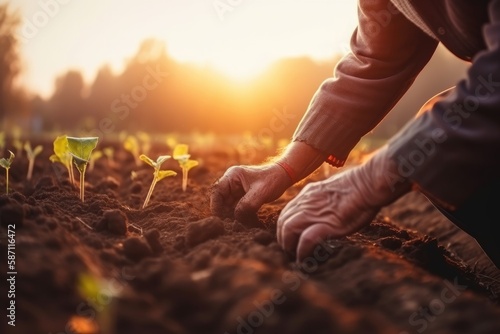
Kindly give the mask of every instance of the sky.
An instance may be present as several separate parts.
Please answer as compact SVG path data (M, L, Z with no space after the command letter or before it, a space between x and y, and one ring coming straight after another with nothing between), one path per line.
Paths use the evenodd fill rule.
M22 20L18 34L20 40L22 58L25 69L20 82L32 92L47 96L53 91L55 77L70 69L80 70L88 83L92 82L98 69L107 62L116 73L122 69L128 58L135 54L142 40L146 38L155 38L165 42L169 55L178 60L216 68L228 76L239 80L248 79L258 74L273 62L283 57L306 56L319 60L327 59L346 51L349 39L356 24L356 0L101 0L9 0L10 7L18 11Z

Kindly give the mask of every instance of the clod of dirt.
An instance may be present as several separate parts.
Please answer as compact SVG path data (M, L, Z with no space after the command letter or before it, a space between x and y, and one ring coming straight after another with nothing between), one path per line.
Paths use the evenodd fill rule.
M113 177L111 176L107 176L103 182L99 183L98 188L104 189L106 188L114 190L118 189L120 185L118 181Z
M42 176L38 181L35 186L35 189L49 188L55 186L53 178L50 176Z
M253 239L255 242L264 246L266 246L270 244L270 243L274 241L274 236L270 233L266 231L259 231L258 234L257 232L253 238Z
M128 220L125 214L119 210L105 210L102 220L98 223L97 230L107 230L113 234L120 235L126 235L127 229Z
M141 182L134 182L130 188L130 192L134 194L137 194L141 192L143 187Z
M144 236L148 243L151 248L155 254L159 254L163 251L163 247L160 242L160 232L156 229L150 229L145 232Z
M9 225L16 225L16 227L21 227L23 223L24 217L24 213L23 206L18 203L14 201L9 201L0 208L0 226L5 227L5 228Z
M194 222L190 223L188 226L186 238L187 244L191 247L198 245L212 239L215 239L224 234L225 232L223 221L217 217L210 217Z
M396 250L402 247L402 242L400 239L393 237L385 237L387 238L380 239L380 242L381 246L387 249L392 250Z
M137 237L133 237L126 240L123 244L124 254L130 259L137 262L145 258L153 255L153 253L146 241Z

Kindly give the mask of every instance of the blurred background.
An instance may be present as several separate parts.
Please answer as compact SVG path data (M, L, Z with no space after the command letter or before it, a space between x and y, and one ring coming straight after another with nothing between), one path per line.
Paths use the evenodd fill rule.
M279 137L289 137L302 117L313 94L323 80L332 75L335 65L348 50L349 39L356 24L356 0L271 0L195 0L154 0L132 1L106 0L11 0L0 2L0 130L8 131L16 126L26 137L61 131L76 131L109 138L123 131L145 131L150 133L187 132L226 134L256 133L269 128L272 118L280 118ZM441 47L410 91L370 136L376 139L387 139L414 115L425 101L438 92L455 84L466 72L466 64L456 59Z

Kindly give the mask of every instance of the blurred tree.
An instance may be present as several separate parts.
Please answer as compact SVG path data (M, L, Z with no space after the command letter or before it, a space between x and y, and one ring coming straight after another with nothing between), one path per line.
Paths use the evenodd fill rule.
M78 127L83 120L87 117L85 100L83 96L85 87L83 76L79 71L71 70L65 74L57 78L55 84L55 91L49 102L50 109L52 110L52 116L57 120L59 125L61 125L65 128L70 128L74 129Z
M5 116L10 109L13 109L20 99L19 92L15 92L14 83L16 77L20 71L20 65L18 51L18 42L15 33L19 23L19 19L17 15L11 13L7 4L0 4L0 124L3 124Z

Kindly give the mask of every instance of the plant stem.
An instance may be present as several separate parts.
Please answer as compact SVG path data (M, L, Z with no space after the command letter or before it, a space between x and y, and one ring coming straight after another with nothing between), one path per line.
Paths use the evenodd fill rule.
M153 182L152 180L152 182L148 193L142 208L145 208L148 204L153 191L155 186L157 182L157 176L155 171Z
M31 180L33 171L34 163L34 157L33 159L29 159L29 165L27 177L27 180Z
M84 190L85 176L86 166L85 164L83 168L80 172L80 198L83 203L84 201Z
M188 172L187 168L182 167L182 175L183 173L182 180L182 190L185 192L187 188L188 176Z
M69 162L69 165L67 165L68 172L69 176L69 180L72 186L74 187L75 183L74 173L73 166L73 159L71 158Z
M6 168L6 193L8 196L9 190L9 168Z

